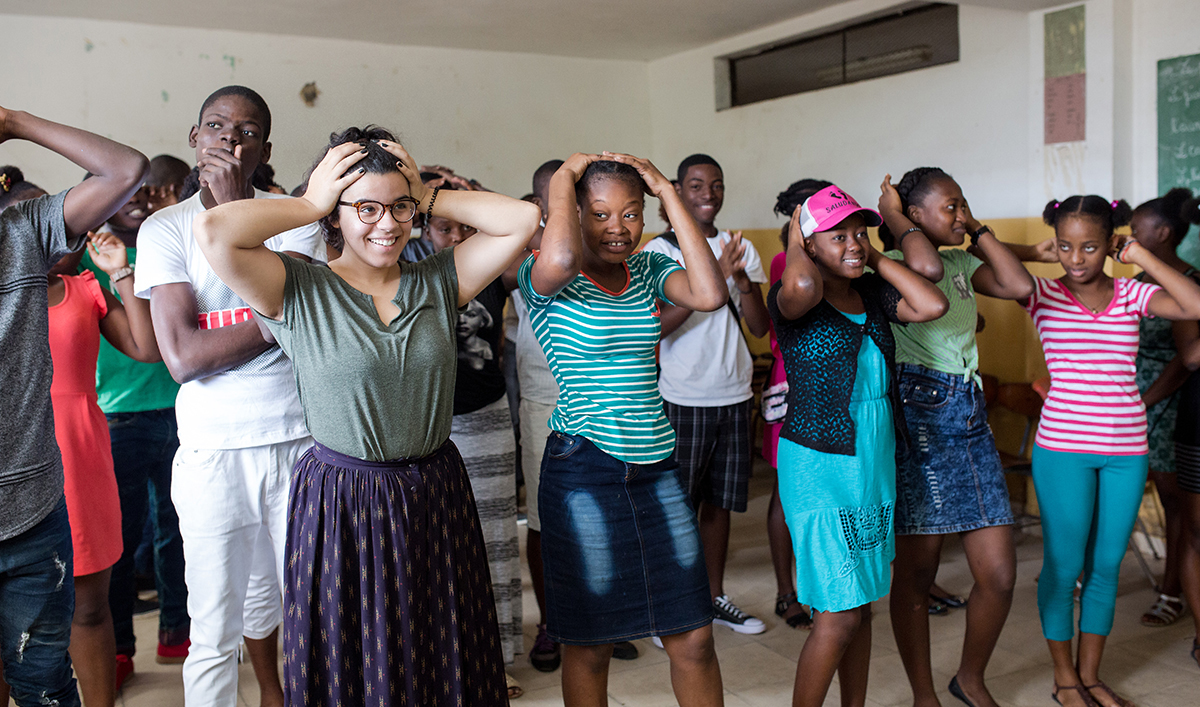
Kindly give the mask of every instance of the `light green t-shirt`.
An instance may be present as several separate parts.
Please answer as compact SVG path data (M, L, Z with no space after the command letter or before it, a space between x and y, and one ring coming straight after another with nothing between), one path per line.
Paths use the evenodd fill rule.
M175 381L164 363L143 363L127 357L101 337L96 373L96 382L99 406L105 414L143 412L174 407L180 385ZM120 299L105 272L92 261L86 250L81 265L94 274L98 283ZM127 248L128 260L131 265L136 261L136 248Z
M952 375L968 376L979 382L976 338L977 310L971 279L976 270L983 264L981 260L962 249L940 249L939 254L943 262L944 276L937 285L949 301L949 307L945 315L933 321L892 327L896 343L896 363L911 363ZM883 254L894 260L901 260L904 256L898 249Z
M306 424L315 441L335 451L372 462L425 456L435 451L450 437L457 366L458 283L452 247L416 263L400 261L401 277L394 301L401 313L389 324L381 322L372 298L350 286L325 265L307 263L280 253L286 272L283 311L279 322L262 318L292 362Z

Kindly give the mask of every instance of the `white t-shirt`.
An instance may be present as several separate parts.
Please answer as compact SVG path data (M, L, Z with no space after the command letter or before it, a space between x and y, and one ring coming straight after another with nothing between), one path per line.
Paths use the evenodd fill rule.
M726 305L713 312L693 312L676 331L663 339L660 346L660 366L659 389L664 400L677 405L693 407L716 407L735 404L752 398L753 361L738 323ZM745 272L753 283L768 282L758 252L749 240L743 239L746 249L744 257ZM662 238L655 238L644 246L645 251L664 253L684 266L682 252ZM729 231L722 231L707 240L715 256L719 257L723 245L731 240ZM730 277L727 281L731 301L741 314L741 293Z
M517 324L514 328L516 351L517 371L521 398L544 404L556 404L559 396L558 384L550 370L544 350L533 331L527 306L519 289L513 289L510 294L512 298L512 309L517 319Z
M308 435L290 361L277 345L225 372L182 384L175 404L181 446L202 449L234 449L271 444L302 438ZM138 238L138 260L135 275L135 295L148 300L154 286L188 282L194 290L201 328L218 328L250 319L250 307L218 278L205 259L192 234L193 219L204 210L199 194L153 214L141 226ZM272 251L291 251L324 262L325 247L316 223L280 234L265 242ZM255 190L255 198L286 198L266 192Z

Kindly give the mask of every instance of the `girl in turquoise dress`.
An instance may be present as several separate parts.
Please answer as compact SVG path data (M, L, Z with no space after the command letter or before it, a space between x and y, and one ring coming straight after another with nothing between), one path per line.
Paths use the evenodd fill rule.
M865 705L870 649L870 603L889 593L890 563L894 556L895 436L904 430L893 372L895 351L890 324L933 320L945 313L949 303L937 287L902 264L882 257L870 244L866 226L881 223L878 213L864 208L835 185L813 194L792 215L784 275L771 289L767 300L789 381L788 410L778 450L780 496L796 553L798 601L814 608L814 627L799 657L792 704L797 707L816 707L823 703L836 670L840 677L842 705Z

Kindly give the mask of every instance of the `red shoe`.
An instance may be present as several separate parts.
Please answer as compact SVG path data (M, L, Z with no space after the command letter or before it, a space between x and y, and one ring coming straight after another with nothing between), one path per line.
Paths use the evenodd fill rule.
M131 657L123 654L116 654L115 687L116 692L120 692L124 683L134 672L134 664Z
M188 655L190 646L190 639L185 639L181 644L169 645L160 642L157 649L156 662L159 664L180 664L184 663Z

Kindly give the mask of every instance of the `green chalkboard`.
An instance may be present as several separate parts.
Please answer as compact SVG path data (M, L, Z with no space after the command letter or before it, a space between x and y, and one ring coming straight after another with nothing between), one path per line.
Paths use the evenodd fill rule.
M1158 188L1160 195L1173 187L1182 186L1200 192L1200 54L1162 60L1158 62L1157 99L1158 131ZM1193 231L1179 249L1180 256L1195 265L1200 265L1200 242Z

